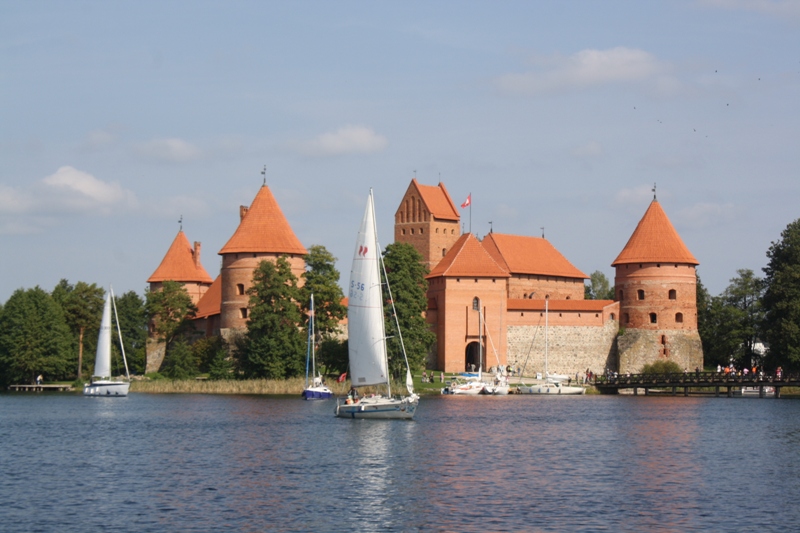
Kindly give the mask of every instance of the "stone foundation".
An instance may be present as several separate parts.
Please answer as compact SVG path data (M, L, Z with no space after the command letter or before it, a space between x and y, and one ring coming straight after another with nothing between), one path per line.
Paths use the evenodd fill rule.
M660 360L670 360L675 362L682 368L689 371L693 371L697 368L703 369L703 356L701 340L699 334L695 331L658 330L654 331L630 329L618 337L619 373L639 373L644 365Z

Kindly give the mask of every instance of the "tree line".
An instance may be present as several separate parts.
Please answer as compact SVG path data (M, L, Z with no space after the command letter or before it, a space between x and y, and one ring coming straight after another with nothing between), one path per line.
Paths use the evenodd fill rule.
M347 314L334 257L323 245L309 247L302 282L293 274L286 258L261 262L254 272L249 295L248 328L225 341L219 337L206 337L195 328L194 320L197 309L181 283L166 281L158 291L145 290L144 298L131 291L115 298L128 364L134 374L144 374L148 334L164 344L165 356L158 376L185 380L205 373L210 379L283 379L302 375L305 371L310 294L314 293L317 361L326 373L335 376L348 370L347 343L340 325ZM49 381L82 380L91 376L105 290L94 283L61 281L50 293L39 287L17 290L0 309L0 379L1 384L32 382L40 373ZM424 321L427 285L420 255L409 244L394 243L384 250L384 261L410 364L421 369L436 339ZM404 371L403 357L395 335L389 345L390 373L400 377ZM114 327L112 372L124 373L116 333ZM387 335L396 330L395 321L387 311ZM387 310L392 309L386 293Z

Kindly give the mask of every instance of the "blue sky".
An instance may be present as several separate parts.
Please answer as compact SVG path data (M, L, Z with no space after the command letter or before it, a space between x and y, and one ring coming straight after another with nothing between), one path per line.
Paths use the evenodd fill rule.
M612 264L647 208L656 182L659 201L700 264L698 272L711 294L719 294L742 267L761 273L769 246L800 213L800 1L729 0L562 2L418 1L391 2L7 1L0 3L0 303L19 287L53 288L61 277L141 293L175 236L181 215L188 239L203 242L202 263L213 277L219 272L219 252L238 224L238 205L249 205L262 182L261 171L302 243L325 245L336 257L345 281L368 188L374 187L381 244L392 242L394 213L412 177L430 186L443 181L457 204L472 194L472 231L480 236L493 231L546 237L585 274L600 269L613 281ZM469 232L469 212L461 216Z

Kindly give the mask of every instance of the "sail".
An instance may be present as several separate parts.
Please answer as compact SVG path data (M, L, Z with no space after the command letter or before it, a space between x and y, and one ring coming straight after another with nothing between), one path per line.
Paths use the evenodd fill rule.
M380 250L378 250L375 228L373 197L371 190L356 242L350 278L348 312L348 338L351 379L353 386L374 385L388 383L388 375L383 310L383 302L379 270Z
M109 291L106 296L98 339L94 371L94 376L103 377L110 377L111 373L110 365L111 359L111 337L112 333L111 324L111 319L112 305L111 294Z

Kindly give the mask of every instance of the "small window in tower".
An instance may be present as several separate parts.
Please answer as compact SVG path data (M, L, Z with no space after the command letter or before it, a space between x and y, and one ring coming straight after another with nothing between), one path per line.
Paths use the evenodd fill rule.
M245 293L244 285L242 284L238 284L236 285L237 291L237 295L244 295Z
M446 248L443 248L442 251L442 257L445 257L446 253Z
M623 290L620 290L619 293L619 300L622 301L623 299L624 294Z
M657 314L655 313L650 313L649 318L650 316L650 323L652 324L656 324L657 322Z
M680 313L676 313L675 318L676 323L683 323L683 314L679 312Z
M661 343L662 345L666 345L666 337L667 336L663 335L661 337Z
M410 230L410 234L412 235L414 234L414 230L412 227Z
M248 309L246 308L240 308L240 318L245 319L247 319L248 315Z
M454 229L451 229L451 235L454 235Z
M570 300L571 298L571 296L567 296L566 299L566 300Z
M674 289L670 289L668 295L669 293L669 299L672 300L676 300L676 290Z
M435 231L437 235L439 232L439 228L436 228L436 231Z
M630 318L628 313L625 313L624 316L624 321L626 324L630 323Z
M424 228L420 228L420 234L423 234L424 232Z
M402 235L405 235L405 229L402 229L401 232Z
M528 295L526 294L528 293L524 293L523 295L523 299L526 299Z
M645 294L644 290L640 289L637 292L637 296L638 300L644 300L645 298Z

